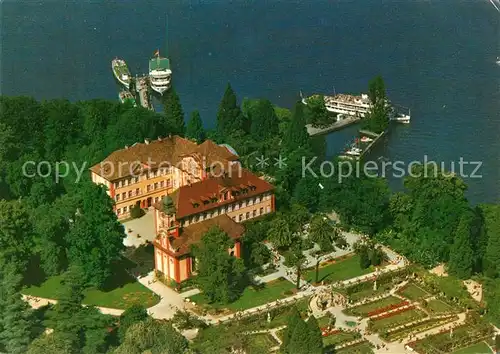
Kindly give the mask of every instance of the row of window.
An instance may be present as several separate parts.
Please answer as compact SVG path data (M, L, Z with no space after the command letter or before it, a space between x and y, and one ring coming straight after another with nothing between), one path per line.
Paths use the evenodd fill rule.
M130 204L129 206L125 206L121 208L117 208L116 211L117 216L128 213L133 208L135 204ZM161 197L156 197L151 200L155 203L161 200L162 197L163 199L163 196L159 196Z
M172 171L172 167L165 167L167 168L162 168L155 171L147 172L147 173L142 176L145 176L147 180L148 179L154 178L170 174ZM140 178L140 177L136 176L131 178L124 179L114 183L114 187L117 188L125 187L139 182Z
M116 194L115 199L117 201L123 200L141 195L143 193L142 192L139 187L134 190L130 190L127 192L120 193ZM168 179L166 181L162 181L151 184L146 186L146 192L148 193L165 187L170 188L171 186L171 181L172 180Z
M259 216L264 214L264 209L262 206L259 210L255 209L250 213L251 212L246 212L246 214L240 214L239 213L238 218L237 220L235 215L231 218L235 221L240 222ZM271 211L271 207L269 206L267 206L266 213L270 213Z

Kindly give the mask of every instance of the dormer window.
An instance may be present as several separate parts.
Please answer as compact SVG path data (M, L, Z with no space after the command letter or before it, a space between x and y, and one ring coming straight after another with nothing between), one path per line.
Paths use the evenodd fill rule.
M250 188L251 191L255 191L256 190L256 186L251 185Z
M203 204L206 205L210 203L209 200L203 200Z
M242 194L247 194L248 192L248 188L243 188L242 190Z
M196 202L192 203L192 204L194 208L198 208L199 207L199 203Z
M213 203L217 203L218 201L218 199L216 197L212 197L210 201Z

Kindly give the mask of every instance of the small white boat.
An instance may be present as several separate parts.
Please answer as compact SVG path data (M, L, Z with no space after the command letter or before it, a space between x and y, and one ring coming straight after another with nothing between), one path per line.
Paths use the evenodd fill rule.
M408 114L394 112L392 116L391 118L390 116L390 120L393 121L406 124L409 124L411 119L410 110L408 110Z
M362 136L364 137L361 137L360 141L364 143L368 142L372 142L374 140L366 136Z
M500 57L497 57L496 60L496 64L499 65L500 65Z
M352 147L344 153L348 154L346 155L356 156L360 156L362 152L362 150L356 147Z

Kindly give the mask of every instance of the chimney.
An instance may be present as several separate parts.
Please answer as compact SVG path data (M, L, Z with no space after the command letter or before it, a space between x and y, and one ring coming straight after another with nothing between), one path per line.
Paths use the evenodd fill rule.
M149 144L149 140L147 139L144 140L145 144L149 145L147 144Z

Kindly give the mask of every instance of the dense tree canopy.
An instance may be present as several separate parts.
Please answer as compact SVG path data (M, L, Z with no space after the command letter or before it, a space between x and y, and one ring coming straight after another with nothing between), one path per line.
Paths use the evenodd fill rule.
M198 111L193 111L190 119L188 122L186 129L186 137L195 141L198 143L202 143L204 141L205 137L205 132L203 127L203 123L201 119L200 115Z
M228 83L223 97L220 103L219 108L217 115L217 131L219 135L223 137L232 135L236 134L240 131L244 131L244 117L240 108L237 103L236 95L232 88L230 84Z
M204 235L200 244L193 247L194 255L196 259L198 271L196 281L206 298L211 302L228 303L238 298L245 285L245 268L242 260L230 255L228 251L234 244L227 234L218 228L213 228Z

